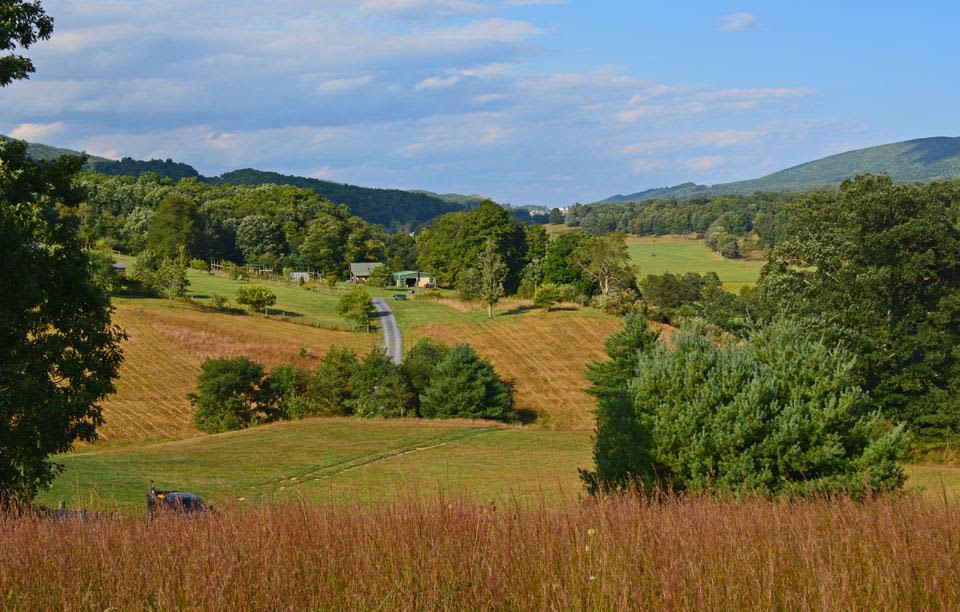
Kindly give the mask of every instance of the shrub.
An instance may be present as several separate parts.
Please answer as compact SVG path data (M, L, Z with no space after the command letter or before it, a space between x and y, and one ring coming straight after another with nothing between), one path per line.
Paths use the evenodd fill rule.
M549 312L552 306L561 301L561 293L559 287L553 283L545 282L536 291L533 298L535 304L544 308Z
M508 421L515 420L516 414L514 410L511 385L497 375L489 361L480 357L470 345L458 344L449 350L445 358L437 365L430 385L420 398L422 416L430 418L475 418Z
M197 383L197 391L188 395L189 401L195 406L194 423L198 430L208 433L216 433L249 427L257 423L263 406L263 395L261 389L265 372L261 365L245 357L209 359L202 364Z
M368 291L363 287L356 287L342 296L338 302L337 307L337 313L346 318L353 323L355 329L360 326L369 326L369 319L373 311L372 297Z
M194 270L201 271L205 271L209 270L209 266L206 262L202 260L197 258L192 258L189 263L189 267Z
M351 405L353 413L362 417L403 417L409 413L412 405L412 393L401 370L382 348L370 352L358 365L351 377L352 394Z
M892 491L902 486L904 475L896 460L905 447L905 435L901 427L885 427L868 396L857 385L853 360L847 352L805 339L794 324L778 323L738 344L719 346L695 325L686 325L667 345L659 343L636 352L636 362L630 354L613 359L617 366L591 368L595 394L600 398L596 441L597 471L582 474L592 491L626 485L688 491L714 490L772 495L847 494L858 497L870 491ZM628 393L613 392L625 374L628 378Z
M526 278L521 280L516 293L516 296L522 299L532 299L536 292L536 286L530 279Z
M213 305L213 307L219 310L222 310L226 308L229 302L225 296L218 294L212 294L211 298Z
M267 307L275 304L277 299L275 293L268 288L260 285L245 285L237 288L236 293L236 301L240 304L249 306L252 311L256 311L263 310L265 314Z

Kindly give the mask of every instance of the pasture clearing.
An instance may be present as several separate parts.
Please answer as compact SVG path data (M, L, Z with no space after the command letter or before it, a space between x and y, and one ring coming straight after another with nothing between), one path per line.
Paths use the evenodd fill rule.
M195 388L200 365L206 358L245 355L270 367L287 361L311 366L333 345L343 345L364 353L379 344L379 335L310 328L260 316L223 313L202 309L185 302L154 299L120 299L113 300L117 308L112 319L125 330L129 337L123 344L125 356L116 385L118 391L103 403L105 424L99 428L101 443L110 445L185 438L197 434L192 424L193 410L185 396Z
M691 271L701 274L715 272L728 290L734 290L744 286L755 285L764 262L759 260L747 259L732 260L723 258L718 254L708 249L702 240L684 236L627 236L627 243L632 262L639 267L639 275L671 273L681 275Z

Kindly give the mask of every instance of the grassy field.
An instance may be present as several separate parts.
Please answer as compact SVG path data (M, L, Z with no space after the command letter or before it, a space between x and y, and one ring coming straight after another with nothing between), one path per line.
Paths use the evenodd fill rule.
M140 512L150 479L160 487L183 487L195 491L216 504L236 502L239 498L256 503L293 497L340 503L383 500L395 497L400 490L467 492L479 499L544 496L547 500L574 499L581 489L576 469L590 464L590 437L588 433L558 432L500 426L488 422L404 420L368 420L356 418L327 418L275 424L238 432L145 446L116 448L66 455L59 459L67 469L40 501L53 505L65 499L71 507L89 507Z
M494 503L449 495L437 500L406 494L377 505L315 505L291 503L252 508L236 504L188 521L177 517L53 520L0 514L0 550L11 551L0 565L0 606L5 609L378 610L742 610L952 610L960 606L960 505L935 500L888 496L859 503L843 499L796 501L691 496L668 498L656 503L628 497L562 505Z
M640 275L671 273L680 274L695 272L702 274L715 271L727 289L736 289L742 286L755 284L764 262L753 260L727 260L707 248L702 240L685 237L648 237L628 236L627 242L632 262L639 266Z
M154 299L116 299L114 321L126 331L129 337L123 344L125 356L117 383L117 392L104 403L105 425L100 428L101 443L120 444L184 438L197 433L192 424L192 408L185 397L194 390L200 364L209 357L245 355L271 366L285 361L311 365L333 345L345 345L364 352L381 343L378 335L311 328L261 316L212 312L183 302Z
M487 422L326 418L273 424L242 431L157 444L100 449L58 457L66 470L39 500L51 506L65 499L69 506L140 513L150 479L160 487L177 487L195 491L216 505L281 501L292 498L338 504L388 501L403 492L417 491L431 497L441 493L482 500L511 500L555 505L573 501L583 494L577 469L592 466L591 432L585 431L553 431L529 427L508 427ZM931 464L908 465L908 490L920 489L933 498L960 496L960 469Z

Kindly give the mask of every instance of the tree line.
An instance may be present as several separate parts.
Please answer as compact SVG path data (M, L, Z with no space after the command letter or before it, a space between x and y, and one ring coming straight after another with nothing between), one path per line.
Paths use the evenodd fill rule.
M480 356L467 343L449 347L429 339L421 339L406 355L400 364L395 364L382 349L375 349L361 359L351 350L341 347L330 348L313 370L291 364L279 365L268 371L260 364L246 357L209 359L202 364L196 391L188 397L195 408L194 423L200 431L215 433L244 428L267 422L321 416L454 418L483 419L512 422L519 418L513 404L512 385L497 374L490 362Z

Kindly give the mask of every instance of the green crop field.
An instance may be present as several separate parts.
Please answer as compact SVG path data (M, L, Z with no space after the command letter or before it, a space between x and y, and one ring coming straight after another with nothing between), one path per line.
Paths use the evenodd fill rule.
M634 264L638 265L640 275L669 273L680 274L691 272L701 273L716 272L727 289L736 289L742 286L756 284L763 261L741 259L737 260L724 259L707 248L703 241L687 237L648 237L628 236L627 241L629 252Z
M294 497L341 503L382 500L416 488L431 495L440 491L462 493L485 499L507 497L575 498L580 491L576 469L591 462L589 432L554 432L467 421L373 420L354 418L327 418L275 424L237 432L145 446L110 449L60 456L66 470L41 500L49 505L65 499L72 506L133 510L140 507L150 479L159 487L179 487L193 490L215 503L235 502L241 498L252 503Z

